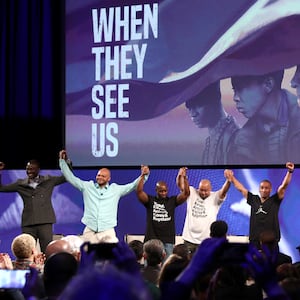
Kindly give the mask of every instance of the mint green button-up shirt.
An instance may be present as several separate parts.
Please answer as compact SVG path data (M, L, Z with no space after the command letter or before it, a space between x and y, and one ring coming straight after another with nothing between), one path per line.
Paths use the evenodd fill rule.
M81 220L83 224L87 226L95 232L99 232L114 228L117 224L117 216L118 204L121 197L126 195L136 189L140 177L136 178L133 182L122 185L114 183L108 184L102 188L94 180L86 181L82 180L74 175L64 159L59 159L59 165L62 172L68 182L83 193L84 213ZM148 176L145 176L146 181Z

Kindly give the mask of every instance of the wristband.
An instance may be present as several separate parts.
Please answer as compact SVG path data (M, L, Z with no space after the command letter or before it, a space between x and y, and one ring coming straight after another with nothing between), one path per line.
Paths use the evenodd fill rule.
M290 170L289 168L288 172L291 173L295 172L293 171L295 170Z

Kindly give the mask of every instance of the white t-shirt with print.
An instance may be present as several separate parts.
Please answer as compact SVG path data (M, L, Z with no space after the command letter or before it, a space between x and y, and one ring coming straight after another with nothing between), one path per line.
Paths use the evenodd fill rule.
M183 230L182 235L183 240L196 244L200 244L206 238L210 237L210 227L212 222L216 221L217 215L219 211L221 205L225 199L220 199L220 191L212 192L206 199L202 199L197 191L194 187L190 186L190 195L187 200L187 209L185 221Z

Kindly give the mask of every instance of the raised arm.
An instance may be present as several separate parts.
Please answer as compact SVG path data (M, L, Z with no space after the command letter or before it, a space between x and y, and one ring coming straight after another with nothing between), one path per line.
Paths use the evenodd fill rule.
M187 167L181 167L178 172L177 176L176 177L176 183L180 190L180 194L177 195L177 202L178 204L182 204L185 200L186 201L190 194L189 183L186 174Z
M294 172L294 163L290 162L287 162L286 164L287 172L280 186L278 187L277 191L279 198L279 199L283 199L286 189L290 182L292 177L292 173Z
M149 167L147 166L142 165L141 168L141 173L136 190L136 193L138 198L141 203L147 203L149 200L148 196L144 191L145 176L148 176L150 172L149 169Z
M248 192L248 190L235 178L232 170L225 170L224 173L225 178L234 185L237 190L241 192L244 197L247 198Z
M224 172L224 176L226 179L226 180L223 185L221 189L219 191L220 199L224 199L225 198L228 191L231 185L231 183L226 176L226 169Z

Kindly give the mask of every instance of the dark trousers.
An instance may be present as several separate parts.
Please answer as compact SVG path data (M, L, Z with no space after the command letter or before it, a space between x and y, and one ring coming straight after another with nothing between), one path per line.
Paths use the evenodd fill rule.
M53 224L37 224L39 225L23 226L22 228L22 232L25 233L32 235L37 241L38 238L40 244L41 252L45 253L47 245L53 240Z

